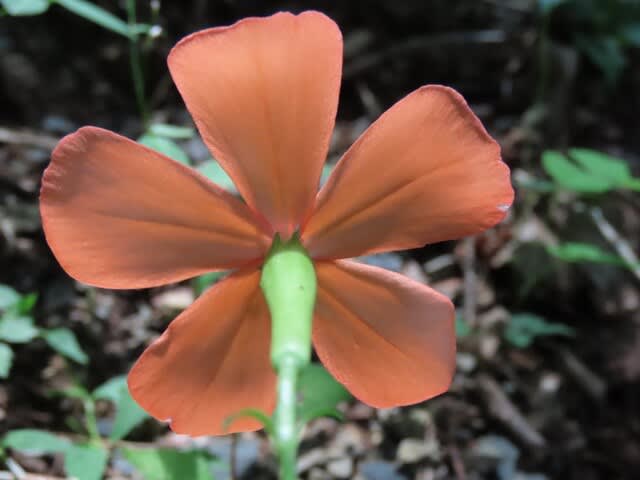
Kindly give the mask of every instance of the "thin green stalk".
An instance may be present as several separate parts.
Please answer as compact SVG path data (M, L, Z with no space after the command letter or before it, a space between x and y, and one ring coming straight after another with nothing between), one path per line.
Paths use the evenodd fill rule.
M277 394L278 402L274 416L274 438L276 445L279 462L280 480L296 480L296 462L298 447L298 434L296 422L296 400L297 380L300 362L292 355L281 358L278 370L278 381Z
M136 17L136 0L127 0L127 10L128 24L130 28L129 40L130 60L130 65L137 105L140 113L145 131L149 121L149 115L146 100L144 84L144 77L141 62L141 58L138 41L140 34L134 33L133 29L137 22Z
M86 399L83 403L86 427L91 441L99 441L101 437L100 436L97 425L97 419L95 413L95 405L93 399Z

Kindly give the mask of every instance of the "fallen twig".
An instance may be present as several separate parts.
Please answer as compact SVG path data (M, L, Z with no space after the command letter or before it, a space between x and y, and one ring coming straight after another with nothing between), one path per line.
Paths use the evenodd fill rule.
M615 228L604 216L602 210L598 207L593 207L588 210L589 214L600 232L604 237L616 251L619 256L626 262L629 269L639 281L640 279L640 262L637 256L626 239L621 236Z
M51 136L47 134L30 132L21 130L14 130L4 127L0 127L0 143L23 145L38 147L48 150L53 150L60 139Z
M477 385L486 405L489 415L502 424L523 444L531 448L542 448L546 446L546 441L542 435L531 425L517 407L507 396L502 390L496 381L487 375L482 374L477 377Z

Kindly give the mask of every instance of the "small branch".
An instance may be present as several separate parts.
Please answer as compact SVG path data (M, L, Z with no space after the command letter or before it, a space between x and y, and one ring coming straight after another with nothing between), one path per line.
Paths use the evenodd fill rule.
M544 438L528 421L525 417L501 389L497 382L487 375L483 374L478 376L478 386L481 394L485 402L489 415L501 423L523 444L533 449L542 448L546 446L546 442Z
M3 127L0 127L0 143L30 146L42 148L46 150L53 150L57 144L59 139L45 134L35 133L27 131L18 131Z
M640 262L627 240L622 237L615 228L604 216L600 207L593 207L589 209L589 214L600 232L615 250L620 257L627 263L627 266L637 279L640 280Z
M559 356L567 372L592 399L597 402L603 402L607 391L607 384L601 378L574 355L565 349L560 347L553 348Z

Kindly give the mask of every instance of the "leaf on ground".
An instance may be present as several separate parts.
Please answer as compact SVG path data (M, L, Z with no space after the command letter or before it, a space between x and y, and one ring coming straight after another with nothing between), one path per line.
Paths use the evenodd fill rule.
M10 346L5 343L0 342L0 378L7 379L13 362L13 351Z
M154 134L152 135L173 139L188 139L192 138L195 134L195 130L193 128L173 125L167 124L158 123L152 124L149 128L149 133Z
M560 152L548 150L544 152L542 158L543 167L549 176L559 185L569 190L581 193L603 193L614 188L614 183L609 179L605 177L596 176L584 170L577 165Z
M38 336L40 332L34 325L31 317L21 315L17 315L8 313L4 315L0 318L0 339L10 343L26 343L32 340Z
M596 245L578 242L568 242L555 246L550 246L546 247L547 251L553 256L567 262L585 262L626 266L627 264L624 259L616 255L606 252Z
M126 376L118 376L109 380L92 392L95 399L102 399L111 401L115 405L116 412L110 435L110 440L119 440L124 438L138 425L148 418L148 414L134 401L129 392L126 380Z
M74 444L66 451L64 465L68 476L77 478L79 480L101 480L107 465L109 453L104 447L94 444Z
M300 374L298 381L298 393L299 399L297 416L303 424L313 419L323 416L332 416L340 419L342 415L336 407L342 402L349 400L351 396L344 386L335 380L331 374L322 366L314 363L307 366Z
M163 137L148 133L138 138L138 142L183 164L187 166L191 166L191 162L189 158L182 148L174 141L168 138Z
M88 364L88 357L87 355L80 346L75 334L70 330L66 328L57 328L53 329L43 329L40 333L50 347L60 354L83 365Z
M9 15L14 16L26 16L42 14L49 8L50 2L49 0L0 0L0 3Z
M516 347L523 348L530 346L537 337L544 336L558 335L563 336L574 336L575 332L572 328L564 324L558 323L552 323L537 315L529 313L521 313L513 315L504 332L504 339Z
M148 480L174 480L178 479L201 480L214 480L211 470L211 463L216 459L208 453L194 450L188 451L182 451L164 448L126 448L121 450L126 459Z
M236 187L231 178L216 160L211 159L202 163L196 168L199 173L226 190L233 193L237 193Z
M14 430L7 433L2 441L2 446L11 448L26 453L34 455L39 455L47 453L64 453L70 448L71 444L68 440L45 431L33 429L23 429L19 430Z
M9 308L20 302L21 296L18 292L8 285L0 284L0 310L4 310Z

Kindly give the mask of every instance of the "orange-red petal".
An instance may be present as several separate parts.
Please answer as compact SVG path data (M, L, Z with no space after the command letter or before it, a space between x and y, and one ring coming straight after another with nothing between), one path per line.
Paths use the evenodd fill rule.
M360 400L375 407L384 408L416 403L442 393L448 389L455 367L455 352L454 307L449 299L426 286L389 271L346 260L332 262L319 262L316 266L318 277L318 294L314 320L313 339L316 350L325 367Z
M320 12L306 12L296 16L289 13L279 13L267 18L250 18L242 20L231 26L200 31L179 42L169 55L170 71L204 140L216 158L231 177L249 206L261 214L283 238L288 238L308 214L312 207L336 114L342 65L342 37L337 25Z
M253 270L236 272L208 290L190 307L174 320L160 338L143 353L129 374L128 383L133 398L150 414L161 421L170 421L172 431L193 436L222 434L260 429L260 424L252 418L241 418L232 423L227 431L224 427L225 419L247 408L254 408L271 413L275 404L275 375L271 367L269 355L270 337L270 319L266 303L259 287L260 271Z
M260 229L251 212L238 200L192 170L152 150L111 132L93 127L85 127L63 139L53 152L51 162L43 177L40 201L41 214L47 242L63 268L73 277L82 282L106 288L143 288L181 280L212 270L232 268L262 258L271 241Z
M394 105L376 121L344 155L318 197L317 207L303 233L304 242L314 258L326 259L345 258L371 253L420 247L426 244L477 233L501 221L513 199L508 167L501 161L499 146L488 134L461 96L449 87L428 86L415 91Z

